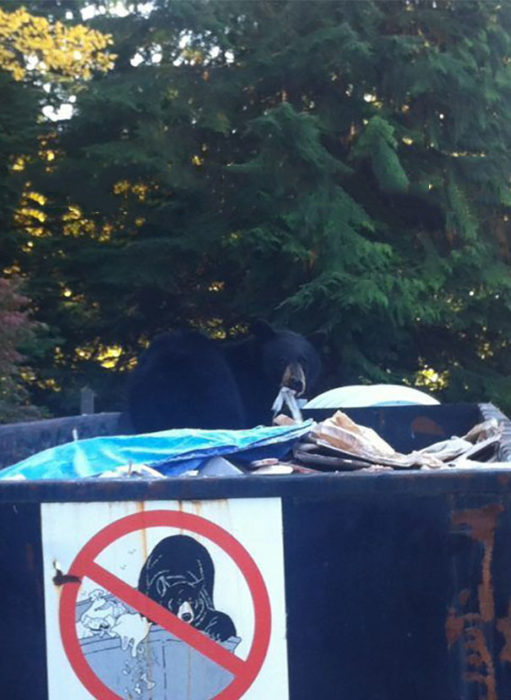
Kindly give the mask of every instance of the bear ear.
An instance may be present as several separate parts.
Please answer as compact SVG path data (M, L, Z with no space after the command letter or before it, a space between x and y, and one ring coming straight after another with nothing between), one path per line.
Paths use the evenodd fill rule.
M324 331L317 331L306 337L307 339L318 351L323 349L326 344L328 337L327 333Z
M250 330L253 335L260 340L265 341L272 339L275 336L276 332L270 324L263 320L259 319L251 323Z

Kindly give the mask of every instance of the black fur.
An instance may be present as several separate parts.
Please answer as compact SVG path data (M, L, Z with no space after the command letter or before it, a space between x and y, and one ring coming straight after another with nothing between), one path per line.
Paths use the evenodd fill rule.
M213 639L223 641L236 635L236 629L230 617L225 613L215 610L213 600L214 578L214 567L213 562L206 548L191 537L184 535L174 535L161 540L152 551L142 569L139 577L138 590L179 617L181 620L206 633Z
M271 407L282 383L296 389L298 394L310 395L320 371L319 354L311 342L301 335L287 330L277 331L267 324L259 322L253 326L253 335L238 342L225 342L214 341L194 331L179 331L158 336L140 358L138 366L131 375L128 388L128 414L135 432L151 432L173 428L234 429L248 428L263 424L271 424Z

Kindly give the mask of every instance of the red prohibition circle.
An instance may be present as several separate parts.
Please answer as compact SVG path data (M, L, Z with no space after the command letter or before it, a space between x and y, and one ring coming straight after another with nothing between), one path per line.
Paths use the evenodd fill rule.
M254 609L255 628L251 647L246 660L242 660L185 623L177 622L188 636L192 636L200 652L199 644L212 651L211 658L226 666L235 677L230 684L210 700L237 700L243 696L258 675L267 654L271 632L271 606L265 583L257 565L244 547L224 529L200 516L179 511L156 510L139 512L122 518L106 526L85 544L72 563L69 574L78 578L88 577L95 579L98 571L112 580L111 589L121 584L124 589L129 589L130 596L135 602L129 604L136 608L137 600L151 607L153 615L172 615L163 608L100 567L93 561L107 547L119 538L136 531L156 527L170 527L185 530L203 536L224 550L230 557L245 578L250 592ZM60 631L65 652L77 677L92 696L100 700L124 700L115 693L93 672L84 655L76 632L76 606L81 583L70 582L65 584L60 600L59 617Z

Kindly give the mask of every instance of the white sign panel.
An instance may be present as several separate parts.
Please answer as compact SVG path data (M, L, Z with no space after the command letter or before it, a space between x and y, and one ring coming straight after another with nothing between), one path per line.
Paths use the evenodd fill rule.
M43 548L49 700L92 700L213 700L277 698L283 700L289 697L288 682L281 499L236 499L213 501L187 501L41 504Z

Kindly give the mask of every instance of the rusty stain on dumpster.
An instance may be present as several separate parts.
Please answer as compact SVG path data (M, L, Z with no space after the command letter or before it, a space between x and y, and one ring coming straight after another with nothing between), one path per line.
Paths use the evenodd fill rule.
M412 434L418 434L436 436L441 437L445 436L445 431L438 423L425 416L418 416L412 421L411 426Z
M491 504L480 508L454 512L451 519L453 525L468 526L471 538L483 544L482 579L478 589L479 608L482 621L487 622L495 618L494 593L491 575L491 566L493 555L496 525L499 514L503 511L503 506L499 504Z
M463 643L467 668L464 674L464 680L469 683L476 683L484 688L486 700L494 700L498 699L494 656L488 640L492 639L495 628L510 633L509 642L511 642L511 622L508 626L505 621L495 622L495 595L492 577L492 565L495 542L495 535L498 518L504 509L501 504L493 503L481 507L454 511L451 516L451 523L453 527L453 533L462 534L482 545L482 556L476 566L480 568L480 580L477 586L477 609L466 610L471 598L471 591L465 588L458 592L453 605L449 608L445 626L446 636L449 648L458 643ZM511 661L511 646L508 642L507 658Z
M508 609L508 616L501 618L497 621L497 629L503 636L505 640L505 644L500 653L499 660L506 662L511 663L511 600L510 598Z

